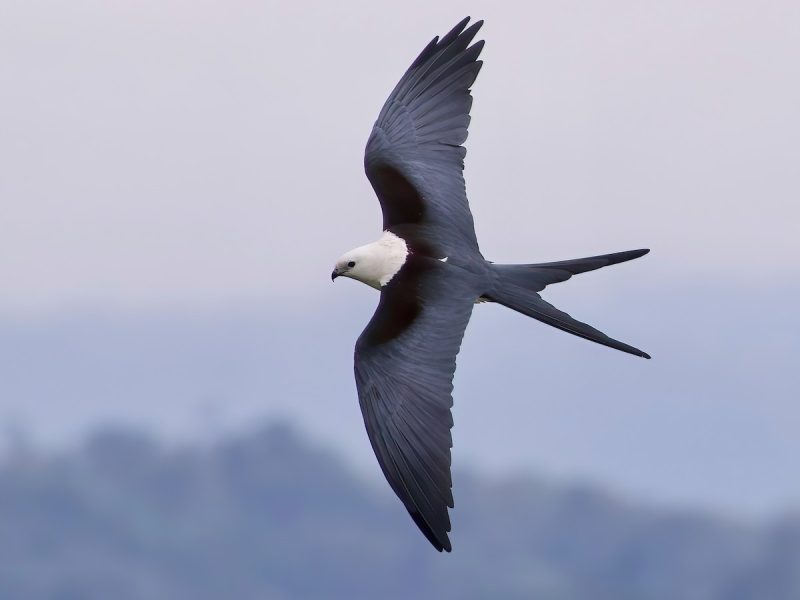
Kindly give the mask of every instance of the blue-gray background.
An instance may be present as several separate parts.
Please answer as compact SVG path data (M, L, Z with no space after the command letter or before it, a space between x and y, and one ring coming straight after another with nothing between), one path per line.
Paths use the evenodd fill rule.
M380 211L360 165L366 136L385 96L423 44L467 14L486 19L484 68L475 86L466 175L478 235L486 258L509 263L554 260L641 247L653 248L648 257L551 287L545 297L575 316L654 355L646 362L585 342L495 306L477 306L464 342L456 378L454 464L490 476L533 472L557 482L590 482L649 505L701 509L748 523L773 519L800 506L798 373L800 282L800 74L800 9L796 2L537 3L405 2L398 6L372 2L48 1L0 2L0 413L11 448L23 437L49 453L66 452L103 423L125 424L151 432L171 446L237 435L265 417L290 420L307 438L339 455L378 489L383 484L363 430L351 374L352 345L378 299L373 291L349 281L331 285L328 275L336 256L379 235Z

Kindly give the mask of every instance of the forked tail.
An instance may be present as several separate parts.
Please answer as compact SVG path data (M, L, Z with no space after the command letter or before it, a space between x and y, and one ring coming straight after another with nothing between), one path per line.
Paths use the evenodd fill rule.
M618 350L649 359L648 354L634 347L614 339L594 328L573 318L542 299L538 292L544 289L547 285L565 281L574 275L637 258L649 252L647 249L642 249L584 258L548 263L517 265L493 264L492 269L496 276L493 291L485 296L493 301L552 326L575 335Z

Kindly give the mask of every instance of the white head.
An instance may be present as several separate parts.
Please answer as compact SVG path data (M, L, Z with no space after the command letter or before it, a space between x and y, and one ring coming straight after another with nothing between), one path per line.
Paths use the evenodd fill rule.
M341 256L337 261L332 273L332 280L340 276L348 277L362 282L378 290L393 278L405 262L408 252L407 245L401 238L390 232L386 231L378 241L354 249Z

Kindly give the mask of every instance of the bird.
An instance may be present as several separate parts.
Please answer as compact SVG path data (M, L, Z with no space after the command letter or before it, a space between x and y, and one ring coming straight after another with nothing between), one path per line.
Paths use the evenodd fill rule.
M384 476L420 530L436 550L451 552L449 509L454 508L451 471L453 384L457 355L475 303L496 303L569 333L630 354L649 359L648 353L612 338L549 304L539 294L546 286L568 280L572 276L641 257L650 250L640 249L570 260L532 264L497 264L485 259L480 251L467 198L463 172L472 97L471 88L483 64L479 57L485 41L472 42L484 22L465 18L443 37L431 40L409 67L383 105L365 146L364 168L382 209L382 233L377 241L352 249L337 260L330 278L353 278L381 292L376 311L355 343L354 370L357 393L368 437Z

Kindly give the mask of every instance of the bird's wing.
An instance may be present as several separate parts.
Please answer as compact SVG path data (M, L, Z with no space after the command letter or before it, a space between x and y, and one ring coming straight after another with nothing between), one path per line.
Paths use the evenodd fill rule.
M443 256L458 248L478 249L472 217L467 200L463 170L466 151L462 145L467 138L472 100L470 89L483 63L477 59L483 46L483 40L469 46L482 24L481 20L466 28L468 16L441 39L435 38L428 44L404 75L383 106L367 143L365 154L365 171L379 199L382 209L384 230L403 225L420 225L429 230L428 239L435 239Z
M460 269L426 257L411 255L401 270L383 289L377 310L358 340L355 351L355 375L361 409L371 444L386 478L418 526L437 549L450 551L448 507L453 507L451 474L452 381L456 364L456 358L477 294Z

